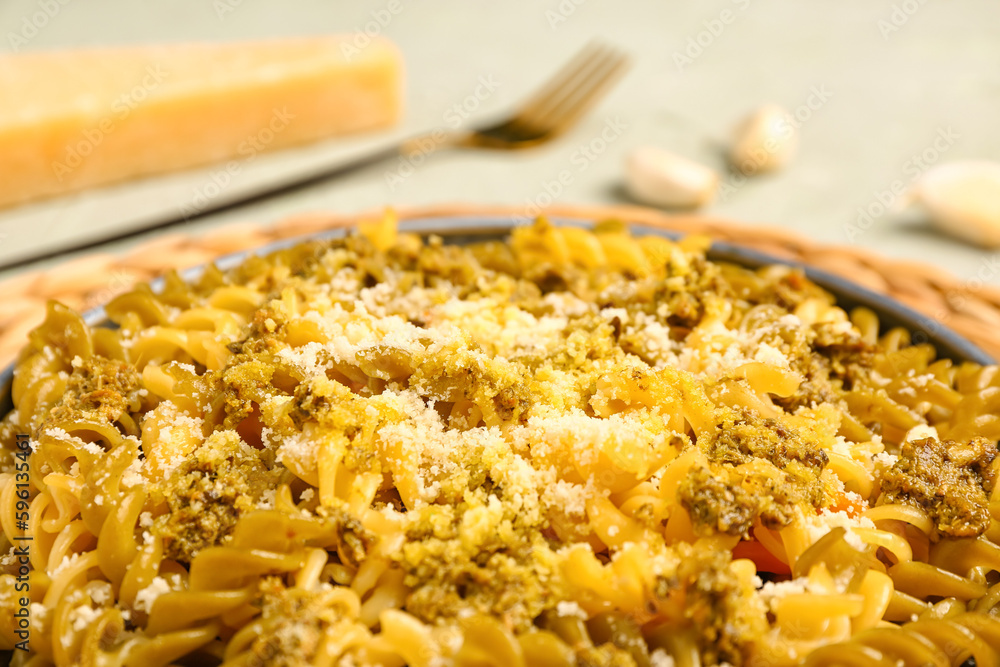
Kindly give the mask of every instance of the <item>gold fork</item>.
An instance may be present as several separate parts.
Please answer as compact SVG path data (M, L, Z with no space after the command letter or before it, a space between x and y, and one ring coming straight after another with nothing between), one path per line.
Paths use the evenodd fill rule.
M187 201L172 211L152 212L129 222L126 232L91 239L84 243L24 257L0 267L6 269L70 252L96 247L110 241L123 239L253 203L304 188L388 159L397 158L411 159L445 148L479 148L499 150L511 150L542 144L566 131L590 108L594 105L627 68L627 58L614 48L591 43L530 98L514 113L499 122L475 129L446 132L439 129L344 163L322 166L248 191L224 192L198 207Z
M628 61L625 55L610 47L594 43L589 45L549 80L513 114L496 123L468 131L456 131L444 134L430 133L407 140L398 149L403 156L449 147L480 148L507 150L525 148L543 143L565 132L589 110L627 69Z

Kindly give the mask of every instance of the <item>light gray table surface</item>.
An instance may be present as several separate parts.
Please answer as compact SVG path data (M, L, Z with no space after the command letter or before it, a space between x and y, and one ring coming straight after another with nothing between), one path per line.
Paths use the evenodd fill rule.
M923 168L955 159L1000 159L1000 4L994 0L841 0L713 0L709 2L580 0L361 0L4 0L0 5L0 47L4 55L19 50L193 40L235 40L306 34L380 32L400 45L407 67L405 120L395 130L261 155L246 167L230 187L249 188L307 165L345 158L422 130L450 125L459 104L475 108L470 118L488 118L513 106L586 43L596 38L630 52L634 65L612 94L566 137L540 148L517 153L455 152L433 156L400 182L386 176L399 166L391 163L256 205L187 223L181 230L196 234L218 225L249 220L268 223L296 213L320 210L348 212L378 207L453 202L529 205L545 199L546 186L568 169L568 182L555 199L561 203L623 203L623 156L643 143L657 145L722 169L716 142L751 108L775 102L799 114L802 149L786 170L730 188L703 212L735 220L784 226L829 244L857 244L886 254L931 262L967 279L1000 283L1000 254L935 234L917 215L878 214L895 181L908 185ZM127 227L127 221L149 210L176 210L212 177L212 167L0 211L0 264L38 249L104 235ZM603 133L611 138L600 151L582 152ZM101 248L122 250L145 239L138 237ZM864 208L876 214L858 224Z

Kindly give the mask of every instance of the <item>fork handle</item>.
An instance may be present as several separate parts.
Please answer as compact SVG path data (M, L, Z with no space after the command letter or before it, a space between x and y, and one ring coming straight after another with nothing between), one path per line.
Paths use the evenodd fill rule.
M410 138L334 164L323 165L309 170L305 170L279 181L263 186L252 194L236 195L216 205L211 205L186 218L185 221L250 204L278 195L292 192L337 177L345 175L396 157L401 157L411 161L417 156L425 156L442 149L464 145L469 135L464 132L444 132L436 130L423 133ZM181 221L173 219L161 224L168 225Z
M415 166L414 159L447 148L466 145L468 134L461 132L444 132L437 129L347 160L302 170L292 175L248 191L232 193L222 192L202 206L180 205L173 209L163 210L129 220L125 232L113 233L76 244L71 243L51 249L21 257L0 265L0 270L19 267L33 262L58 256L64 253L90 249L107 243L132 237L151 231L178 225L221 212L235 209L298 190L369 167L393 158L402 157Z
M280 181L276 181L257 189L252 193L238 193L228 198L220 195L218 202L212 201L209 205L181 218L175 216L165 217L145 227L143 231L181 223L226 210L233 209L308 187L333 178L345 175L396 157L401 157L412 162L416 156L426 156L439 150L466 145L470 133L459 131L445 131L436 130L423 133L402 141L347 160L302 171Z

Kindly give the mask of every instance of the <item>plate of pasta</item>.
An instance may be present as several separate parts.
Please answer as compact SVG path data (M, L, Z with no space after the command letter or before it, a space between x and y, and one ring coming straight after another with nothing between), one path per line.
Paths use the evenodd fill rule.
M389 215L349 231L291 242L135 287L85 317L54 301L12 369L0 433L0 645L11 665L454 667L893 665L1000 665L1000 530L996 483L1000 429L1000 372L987 356L932 321L838 279L696 236L679 237L614 222L512 225L500 219L441 219L400 225Z

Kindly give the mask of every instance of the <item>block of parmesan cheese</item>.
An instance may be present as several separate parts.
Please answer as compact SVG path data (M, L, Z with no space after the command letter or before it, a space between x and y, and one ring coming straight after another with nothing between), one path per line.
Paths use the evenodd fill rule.
M355 46L349 36L325 36L244 43L171 45L23 53L0 56L0 207L136 177L230 159L252 159L260 151L297 144L335 135L383 127L395 122L401 113L402 65L398 50L387 40L375 39L362 49Z

